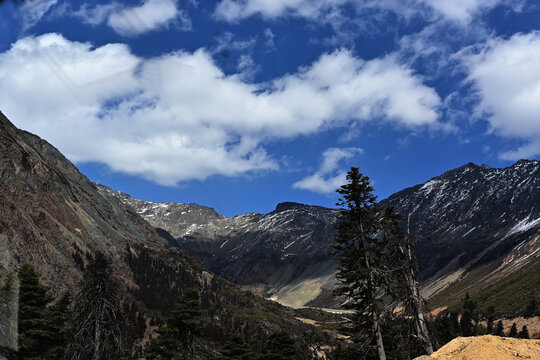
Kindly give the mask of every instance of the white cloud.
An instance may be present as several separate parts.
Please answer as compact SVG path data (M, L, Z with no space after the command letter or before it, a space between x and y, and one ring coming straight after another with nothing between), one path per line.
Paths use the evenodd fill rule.
M93 6L86 4L72 14L88 24L95 25L101 24L105 22L117 33L124 36L134 36L159 29L168 26L171 22L176 21L185 30L191 29L191 21L182 11L178 9L174 0L145 0L141 5L133 7L125 7L125 5L115 2Z
M222 0L216 7L215 13L218 18L228 21L236 21L258 15L266 19L273 19L286 16L296 16L314 20L323 18L332 21L341 11L343 6L347 4L355 7L357 11L372 10L389 11L407 19L417 16L430 17L435 16L462 23L467 25L477 15L483 11L489 10L499 5L511 6L514 10L520 10L525 0L518 0L511 2L504 0L454 0L450 1L438 0Z
M330 148L323 153L323 160L317 172L293 184L293 188L307 190L319 193L326 194L334 192L338 188L346 182L346 171L340 171L339 173L335 174L341 160L351 158L356 154L364 152L359 148Z
M94 25L98 25L106 22L109 17L112 14L121 10L122 7L116 2L112 2L107 4L99 4L95 6L92 6L87 3L83 4L77 11L72 12L72 15L78 18L87 24Z
M177 8L174 0L146 0L142 5L137 7L127 8L119 12L112 13L108 19L108 25L112 27L117 33L128 36L136 35L157 29L165 26L171 21L182 14Z
M264 33L266 40L265 44L267 49L267 51L275 51L276 49L275 42L274 38L276 37L270 28L266 28L268 29L265 29Z
M211 53L203 49L193 53L178 52L151 59L142 59L132 55L126 45L110 44L96 48L87 43L71 42L56 33L18 40L10 50L0 55L0 103L4 112L18 125L47 139L74 161L104 163L113 170L143 177L168 186L190 179L204 179L213 175L238 176L252 171L277 169L277 164L264 150L265 144L276 139L289 138L323 131L327 128L374 121L410 128L437 126L437 110L441 102L435 91L427 86L408 68L400 64L392 57L364 61L343 50L323 55L314 63L293 73L263 84L246 82L242 73L226 76L212 59Z
M478 93L480 101L477 109L480 116L485 116L490 125L491 131L505 137L524 140L526 144L518 149L500 154L502 158L510 160L534 156L540 154L540 66L540 32L534 32L527 34L517 34L508 39L493 39L478 48L469 48L458 55L468 69L468 80L472 82Z
M471 21L472 17L482 10L492 8L503 1L499 0L454 0L450 1L430 0L422 0L441 15L447 18L461 22L468 23Z
M59 0L29 0L24 2L20 9L21 19L22 17L23 30L27 30L39 22L42 18Z

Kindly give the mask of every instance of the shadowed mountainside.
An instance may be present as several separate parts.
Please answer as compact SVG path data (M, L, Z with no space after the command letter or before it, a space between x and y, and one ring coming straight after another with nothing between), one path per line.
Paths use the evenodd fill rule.
M41 272L43 281L57 294L70 289L76 290L89 260L99 251L112 261L114 277L119 284L123 308L130 325L128 330L129 342L133 344L134 356L141 352L140 342L149 336L153 327L172 307L185 288L194 287L201 293L202 305L207 312L206 339L222 344L233 333L241 330L245 337L261 342L269 332L285 327L298 333L308 327L294 319L289 311L281 306L237 289L234 285L204 269L196 260L169 244L137 213L114 197L103 196L87 178L55 148L35 135L17 129L0 112L0 279L5 279L8 274L26 263L31 264Z
M416 251L424 295L436 304L459 301L467 291L476 294L486 301L494 301L493 289L505 288L513 284L502 285L512 275L518 283L540 262L540 161L522 160L510 167L497 169L470 163L447 172L424 183L402 190L381 201L380 207L392 206L404 217L403 226L408 227L416 239ZM331 253L331 246L335 232L334 226L337 210L294 203L280 203L273 212L266 214L251 213L229 218L219 215L213 209L194 204L155 203L133 199L127 195L104 187L99 187L104 194L122 199L152 224L171 233L175 239L168 239L179 247L201 258L210 269L247 289L292 306L310 305L325 307L338 305L330 291L334 284L335 260ZM526 298L540 287L540 278L524 286L530 290L517 292ZM511 312L524 305L519 302L504 308Z

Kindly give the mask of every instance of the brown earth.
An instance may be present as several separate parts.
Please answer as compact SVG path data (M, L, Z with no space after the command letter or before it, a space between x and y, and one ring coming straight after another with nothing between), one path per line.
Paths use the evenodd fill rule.
M472 337L458 337L447 344L432 355L432 358L438 360L505 360L528 359L536 360L540 359L540 340L530 340L500 337L489 335L486 336Z

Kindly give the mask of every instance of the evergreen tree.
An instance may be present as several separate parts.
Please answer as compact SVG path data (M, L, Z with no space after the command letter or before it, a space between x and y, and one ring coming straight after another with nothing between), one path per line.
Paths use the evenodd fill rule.
M472 323L473 318L475 313L476 305L470 298L468 291L463 302L463 307L462 316L460 322L461 332L463 336L470 336L474 335Z
M118 294L118 284L111 275L113 271L110 261L101 253L97 253L86 268L79 291L74 300L74 309L69 330L70 336L64 359L73 360L115 360L120 358L123 351L123 340L124 322Z
M245 343L241 335L239 334L234 334L229 340L226 344L221 352L220 360L253 360L254 356L251 350Z
M347 174L348 183L341 186L337 191L342 197L337 205L343 207L338 218L335 249L340 256L337 277L340 283L335 291L337 295L343 295L350 299L348 307L355 310L354 325L359 335L364 337L363 341L369 344L373 336L376 340L376 345L380 360L386 359L380 325L380 318L384 310L378 295L386 283L385 276L377 268L384 263L383 250L380 242L377 238L377 234L381 229L378 213L375 203L376 199L369 178L361 174L358 169L353 167ZM361 330L368 330L362 335Z
M502 320L499 320L497 323L494 333L494 335L499 336L504 336L504 328Z
M191 288L186 290L179 300L167 319L165 326L157 330L158 336L152 339L145 350L145 355L146 359L172 359L176 360L185 359L197 359L205 352L199 341L199 337L202 333L203 319L203 312L200 307L200 296L196 289Z
M508 334L508 337L516 338L518 337L518 333L516 323L514 322Z
M40 274L30 265L25 265L17 272L20 280L19 305L18 321L19 341L19 346L18 359L23 360L28 359L55 360L61 357L64 351L66 345L65 332L64 330L68 316L68 308L70 301L70 297L66 295L54 304L54 297L49 294L49 288L40 283Z
M535 297L532 297L526 307L524 313L524 317L527 318L533 317L537 315L537 306Z
M524 339L528 339L530 338L527 326L525 325L524 324L521 330L518 335L519 338Z
M487 320L487 327L486 325L487 330L487 334L493 334L494 328L494 317L495 309L493 306L489 306L487 312L488 315Z
M283 331L279 331L270 335L263 348L261 356L260 355L259 360L296 360L298 357L298 353L296 345L294 340L287 332Z
M438 347L442 346L458 336L460 330L459 327L459 323L457 319L457 314L451 313L441 312L433 322L432 324L434 335L434 339Z
M330 359L335 360L355 360L362 359L365 354L361 352L356 348L354 344L349 345L344 347L340 344L331 352Z

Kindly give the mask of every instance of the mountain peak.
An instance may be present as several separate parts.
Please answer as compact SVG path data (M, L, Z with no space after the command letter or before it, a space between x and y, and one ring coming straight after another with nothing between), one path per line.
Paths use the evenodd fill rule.
M300 209L309 207L310 205L294 202L281 202L283 203L278 203L274 211L275 212L282 212L287 210L296 209Z

